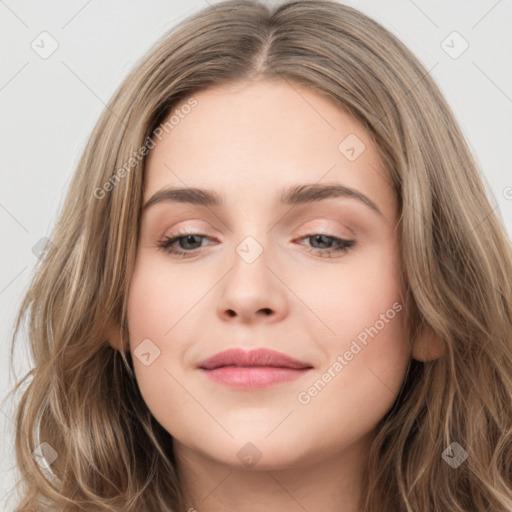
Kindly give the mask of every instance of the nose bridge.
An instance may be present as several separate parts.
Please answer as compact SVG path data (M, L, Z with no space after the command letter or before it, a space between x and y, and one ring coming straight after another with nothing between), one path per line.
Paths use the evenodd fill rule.
M239 219L234 224L234 252L230 270L223 281L222 289L219 299L219 314L226 318L237 317L242 320L247 321L265 317L274 321L283 317L287 310L285 295L282 282L274 274L280 274L279 263L271 257L269 228L267 222L249 221L246 214L243 220Z
M255 181L243 186L243 190L235 190L231 196L236 198L230 206L233 212L238 212L232 221L236 235L240 240L249 235L259 238L264 237L275 221L274 217L277 210L277 205L274 194L275 187L263 179L260 183Z
M253 283L253 287L264 283L267 278L272 279L271 272L268 267L277 270L279 266L278 262L270 256L275 254L272 241L275 234L274 226L276 222L275 215L276 210L272 202L273 198L270 193L258 189L256 183L250 194L237 194L231 210L239 213L231 219L231 235L233 239L234 257L232 262L235 267L231 273L235 272L240 277L239 273L246 274L248 279L257 278L259 283Z
M251 248L255 249L259 244L261 247L266 244L266 236L269 229L267 226L271 213L269 202L264 200L261 195L254 190L249 194L238 194L236 199L231 206L234 213L231 219L232 234L235 241L235 247L238 252L238 246L247 242L252 242ZM251 236L251 240L246 239Z
M247 265L253 265L258 260L260 260L259 264L263 264L266 259L265 257L261 258L264 252L268 251L267 237L262 235L259 230L256 234L253 230L251 234L246 235L236 246L235 251L240 259ZM241 262L237 263L243 266Z

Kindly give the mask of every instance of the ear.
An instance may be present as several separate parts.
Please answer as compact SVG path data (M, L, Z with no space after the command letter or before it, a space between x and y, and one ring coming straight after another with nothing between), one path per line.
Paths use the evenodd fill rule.
M120 352L126 351L126 347L123 343L123 341L121 338L120 328L118 325L112 324L108 329L107 333L109 345Z
M420 326L418 333L415 337L413 342L411 355L415 359L423 362L435 360L444 354L444 344L440 336L436 333L430 327Z

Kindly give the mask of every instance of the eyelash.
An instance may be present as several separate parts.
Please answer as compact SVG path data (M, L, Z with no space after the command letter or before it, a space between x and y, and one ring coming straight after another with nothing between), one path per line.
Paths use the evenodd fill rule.
M169 236L165 237L161 240L157 242L158 247L165 252L171 254L181 257L193 257L201 249L197 249L186 251L180 249L172 248L172 245L179 240L188 236L197 236L205 238L210 238L205 235L198 233L179 231ZM348 240L322 233L313 233L315 234L306 235L298 239L301 240L318 236L322 236L331 239L338 244L338 247L333 249L332 248L326 249L311 248L310 252L321 257L333 257L332 254L343 254L349 251L355 244L355 240Z

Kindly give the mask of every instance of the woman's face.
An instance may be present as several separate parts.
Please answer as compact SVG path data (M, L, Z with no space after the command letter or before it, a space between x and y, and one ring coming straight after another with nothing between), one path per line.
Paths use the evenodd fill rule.
M201 92L176 107L166 131L161 129L147 160L144 208L135 270L129 290L128 313L130 344L139 388L154 417L175 439L175 450L234 466L273 469L309 464L369 443L376 425L391 406L402 385L411 352L404 331L399 277L401 262L395 227L398 221L397 202L387 172L367 132L355 120L322 95L297 84L278 81L259 81L248 84L223 86ZM284 364L276 360L252 361L262 367L199 369L203 360L232 347L247 351L259 348L275 350L303 363L301 369L271 367L266 364ZM205 201L206 193L215 195L219 202ZM158 245L171 238L167 249ZM185 190L166 194L172 188Z

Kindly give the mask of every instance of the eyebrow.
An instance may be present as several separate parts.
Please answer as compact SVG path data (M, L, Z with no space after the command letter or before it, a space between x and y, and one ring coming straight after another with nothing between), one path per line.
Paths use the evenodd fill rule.
M315 184L303 184L295 185L281 191L279 198L280 203L287 205L299 205L315 203L332 198L347 198L356 199L370 208L381 216L383 216L382 212L374 202L365 195L355 189L339 184ZM144 211L156 204L163 202L172 202L185 203L202 206L213 207L221 207L224 203L223 197L215 191L197 188L183 188L169 187L157 191L143 206Z

